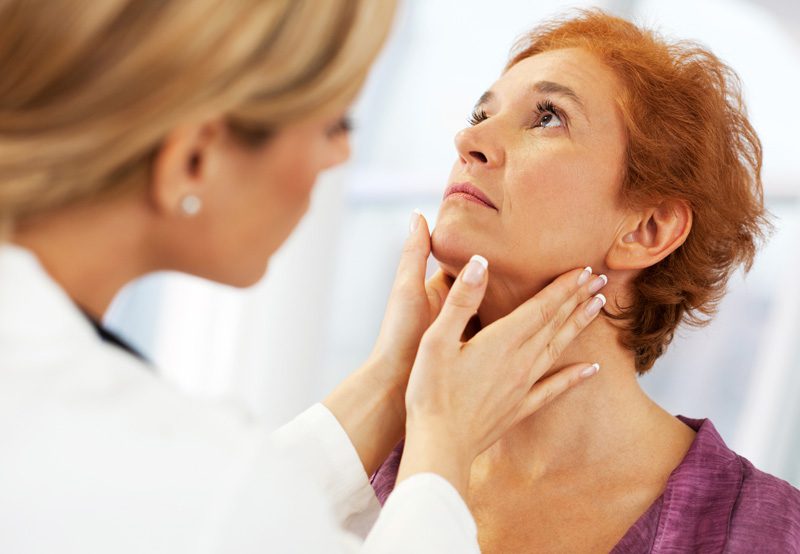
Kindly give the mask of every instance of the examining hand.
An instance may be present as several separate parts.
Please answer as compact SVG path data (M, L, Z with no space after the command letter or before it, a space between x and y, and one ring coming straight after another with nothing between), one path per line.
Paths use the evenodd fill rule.
M376 377L392 384L397 392L396 400L399 412L404 413L406 385L422 336L438 315L454 279L439 269L426 283L425 279L427 263L431 251L430 234L426 220L417 210L412 215L409 227L409 234L405 242L377 341L370 356Z
M606 301L602 295L591 296L606 283L605 276L593 276L590 268L567 272L508 315L487 326L465 343L461 339L464 329L482 301L488 279L487 262L476 255L467 265L454 283L437 318L423 336L406 391L406 441L398 481L414 473L432 471L443 475L464 495L468 483L470 467L475 457L494 443L511 427L540 408L557 395L595 373L600 367L589 363L569 366L539 381L553 365L565 348L596 316Z
M412 216L410 231L405 243L379 336L368 360L332 391L323 404L330 410L346 431L358 454L368 475L375 471L402 437L405 430L405 390L422 335L439 313L453 280L440 270L425 283L427 260L430 254L430 234L424 217L416 211Z

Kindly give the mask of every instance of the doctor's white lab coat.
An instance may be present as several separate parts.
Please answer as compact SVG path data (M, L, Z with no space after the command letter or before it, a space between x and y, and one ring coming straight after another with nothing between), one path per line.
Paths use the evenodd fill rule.
M415 475L399 485L381 511L366 474L349 439L333 415L319 403L270 436L238 413L180 394L163 383L141 361L117 347L103 342L91 325L29 251L12 245L0 245L0 553L31 553L274 553L398 552L407 554L478 552L475 523L461 497L447 481L434 474Z

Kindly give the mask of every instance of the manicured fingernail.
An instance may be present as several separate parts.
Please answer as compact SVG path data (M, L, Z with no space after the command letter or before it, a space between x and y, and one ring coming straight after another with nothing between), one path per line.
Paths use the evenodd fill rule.
M417 229L419 225L422 214L419 209L415 209L412 213L410 218L409 225L409 234L413 233Z
M464 272L462 278L465 283L472 285L478 285L482 283L485 274L488 267L488 261L483 257L479 255L473 255Z
M591 317L597 315L606 303L606 297L602 294L596 294L590 301L586 308L586 314Z
M586 283L592 274L592 268L588 266L581 272L581 273L578 278L578 285L581 286Z
M608 278L604 273L594 278L594 279L590 284L588 290L590 294L595 293L605 286L608 282Z
M594 375L599 371L600 367L599 363L595 363L587 367L581 371L580 375L582 378L586 378L590 377Z

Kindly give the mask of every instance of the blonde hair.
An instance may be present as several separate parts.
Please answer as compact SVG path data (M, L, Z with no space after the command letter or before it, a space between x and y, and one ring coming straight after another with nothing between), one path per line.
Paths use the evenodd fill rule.
M343 108L355 96L388 31L394 9L394 0L65 0L41 2L15 0L0 3L0 151L0 230L8 230L15 220L84 199L146 183L150 164L167 132L184 122L217 115L225 116L233 132L252 142L290 122Z

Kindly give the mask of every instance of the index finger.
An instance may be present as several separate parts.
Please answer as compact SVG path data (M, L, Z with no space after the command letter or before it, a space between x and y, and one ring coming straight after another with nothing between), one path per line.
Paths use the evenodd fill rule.
M508 315L494 322L490 327L496 326L511 345L518 346L524 343L535 335L550 323L554 322L556 329L560 324L552 320L562 317L566 318L572 310L561 310L562 306L567 303L576 305L591 296L587 284L591 282L593 274L590 267L568 271L560 276L534 296L518 307Z
M440 268L435 274L426 281L425 286L426 292L429 300L430 312L430 323L437 317L454 282L455 278L447 274Z

